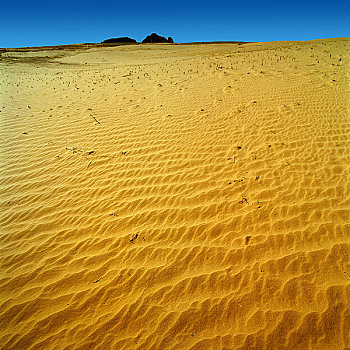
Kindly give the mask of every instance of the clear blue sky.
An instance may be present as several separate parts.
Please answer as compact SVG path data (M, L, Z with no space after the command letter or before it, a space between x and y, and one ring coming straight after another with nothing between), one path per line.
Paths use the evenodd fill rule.
M66 44L88 42L99 42L110 37L128 36L142 42L143 38L153 32L166 36L172 36L175 42L210 41L220 40L245 41L302 40L350 36L349 24L350 0L326 1L304 1L298 0L290 2L284 0L262 1L243 0L239 1L218 0L214 1L202 0L174 0L170 1L134 0L123 1L89 0L0 0L1 9L0 32L0 47L16 47Z

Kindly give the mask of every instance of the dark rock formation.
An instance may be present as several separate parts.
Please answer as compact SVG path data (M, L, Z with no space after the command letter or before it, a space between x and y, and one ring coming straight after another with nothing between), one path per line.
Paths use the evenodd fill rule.
M172 38L170 36L167 40L165 37L157 35L156 33L152 33L152 34L146 37L142 42L143 43L172 43L174 42Z
M168 37L168 43L174 43L173 38L172 37Z
M136 43L136 40L128 37L117 37L119 38L114 38L108 39L103 41L102 43Z

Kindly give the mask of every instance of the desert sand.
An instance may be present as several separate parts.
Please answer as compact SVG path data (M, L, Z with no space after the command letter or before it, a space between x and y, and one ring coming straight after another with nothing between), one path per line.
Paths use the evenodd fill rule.
M350 349L350 161L349 66L350 38L298 42L279 42L239 44L153 44L106 47L99 46L52 49L2 50L0 65L1 229L0 260L0 349L257 349L329 350Z

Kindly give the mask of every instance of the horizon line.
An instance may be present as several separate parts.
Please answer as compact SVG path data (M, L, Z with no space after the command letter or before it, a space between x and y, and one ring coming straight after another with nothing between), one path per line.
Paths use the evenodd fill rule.
M48 48L46 49L55 48L60 48L64 49L65 47L80 46L90 45L93 46L101 46L105 47L112 46L137 45L161 44L174 45L199 44L226 44L244 44L257 43L280 42L305 42L317 40L342 39L350 39L350 37L343 37L321 38L312 39L308 40L280 40L258 41L239 41L235 40L229 41L225 40L205 41L178 42L172 43L158 43L126 42L105 43L101 42L91 42L79 43L65 44L49 45L31 46L9 47L0 47L0 50L23 49L39 49Z

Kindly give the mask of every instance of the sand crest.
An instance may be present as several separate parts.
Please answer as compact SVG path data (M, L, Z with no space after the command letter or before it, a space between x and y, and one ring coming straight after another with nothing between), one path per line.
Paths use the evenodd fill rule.
M280 42L245 44L139 45L67 49L15 50L2 51L0 65L1 232L0 259L0 347L4 349L290 349L350 349L350 187L349 38L296 42Z

